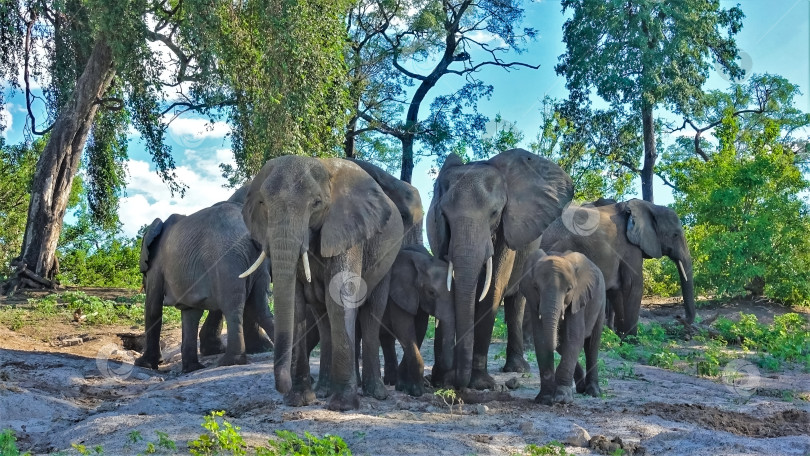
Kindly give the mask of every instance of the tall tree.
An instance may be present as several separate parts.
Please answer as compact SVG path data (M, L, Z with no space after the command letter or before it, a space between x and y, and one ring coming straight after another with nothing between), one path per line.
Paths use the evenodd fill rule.
M310 151L325 136L334 137L329 123L318 121L343 111L331 101L344 85L335 77L343 72L341 56L343 35L330 33L340 26L345 5L325 0L301 3L288 0L265 2L210 0L127 0L112 2L104 0L3 0L0 4L0 76L25 92L28 110L28 126L30 135L47 135L47 143L38 160L33 178L25 234L15 276L4 285L7 292L26 285L52 286L57 269L55 252L73 180L80 166L88 168L89 206L94 222L108 225L117 221L114 215L124 176L121 166L126 156L126 132L131 122L140 133L160 175L173 191L182 194L185 188L176 178L171 151L164 141L168 121L192 110L213 117L226 114L234 125L234 144L242 180L274 153ZM43 101L49 118L37 123L35 101ZM43 87L44 99L31 90L34 79Z
M522 62L507 62L502 59L508 51L522 52L525 41L537 36L533 28L519 28L524 12L519 0L361 0L348 17L348 28L351 39L348 62L353 70L358 70L351 76L363 90L354 92L355 111L347 133L347 148L359 137L377 150L390 151L376 134L388 135L401 145L401 179L410 182L412 178L416 141L420 139L431 153L443 155L449 146L460 138L471 140L483 132L487 118L477 113L476 104L481 97L488 97L493 88L479 79L477 72L485 67L494 66L506 69L519 67L536 68L540 66ZM431 104L431 113L426 120L419 117L422 105L438 82L447 75L461 76L464 81L454 93L438 95ZM355 152L347 149L347 156Z
M719 0L687 0L672 2L653 0L562 0L563 11L572 10L573 16L564 23L563 34L566 50L556 68L557 73L566 77L568 89L576 96L587 96L593 87L601 98L615 105L629 105L641 118L644 149L641 171L642 196L645 200L653 202L653 177L656 160L655 123L654 110L662 104L675 111L689 113L693 102L701 97L701 89L709 74L713 59L735 80L745 73L737 64L738 54L734 36L741 28L744 15L738 6L722 10Z

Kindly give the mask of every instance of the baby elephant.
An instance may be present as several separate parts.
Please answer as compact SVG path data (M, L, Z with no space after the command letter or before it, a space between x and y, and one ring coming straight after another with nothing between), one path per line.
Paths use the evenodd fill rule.
M534 400L545 405L573 402L572 380L575 376L577 392L597 396L601 394L599 386L597 361L602 330L605 319L605 286L603 276L598 267L583 255L577 252L547 253L540 249L531 254L525 264L520 289L527 300L527 310L532 323L536 352L541 378L541 390ZM577 361L583 346L585 350L587 374L583 373ZM555 374L553 353L555 349L561 354L561 360Z
M384 381L388 384L396 383L396 389L413 396L421 396L424 392L424 364L419 350L425 335L429 315L434 315L441 324L455 325L455 316L451 294L446 285L448 263L434 257L421 245L410 245L401 249L391 269L391 279L388 304L382 321L380 337L385 363ZM399 341L403 349L403 362L398 366L393 338Z

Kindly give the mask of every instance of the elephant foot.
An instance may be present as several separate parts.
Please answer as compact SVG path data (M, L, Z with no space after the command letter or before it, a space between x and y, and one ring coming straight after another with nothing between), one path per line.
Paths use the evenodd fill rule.
M385 385L396 385L398 381L398 374L397 369L389 369L387 366L384 370L384 374L383 381Z
M573 402L573 392L574 388L571 385L561 386L558 385L553 399L553 403L562 403L564 404Z
M245 341L245 350L247 354L256 354L268 352L274 350L274 345L272 341L267 337L263 336L257 341L250 341L252 342Z
M315 384L314 388L315 394L317 398L324 399L328 397L330 393L330 389L329 382L325 380L322 381L319 376L319 380Z
M218 366L244 365L248 363L247 356L243 353L244 354L235 355L226 353L220 358L218 362Z
M144 355L135 359L134 364L135 366L149 368L149 369L158 370L159 365L162 361L161 357L153 357Z
M371 397L380 400L384 400L388 398L388 392L380 377L375 378L370 380L365 380L363 383L363 392L364 396Z
M554 401L554 395L547 392L542 391L535 397L534 402L539 404L546 405L553 405Z
M196 361L188 362L183 362L182 365L182 372L184 373L188 373L205 368L205 366L198 361L194 360Z
M284 395L283 402L286 405L294 407L300 407L309 405L316 401L316 397L310 386L300 387L296 386Z
M585 380L586 380L584 371L580 363L577 363L575 368L574 375L574 379L577 393L581 394L585 393L586 388L586 384Z
M484 370L472 369L471 376L469 386L470 389L481 390L489 389L490 390L494 390L496 383L493 377L491 376Z
M204 356L209 356L226 352L226 347L219 338L215 338L213 341L201 340L200 343L200 353Z
M512 355L507 355L506 363L503 368L503 372L511 372L520 373L529 372L530 367L527 361L523 358L522 354L516 354Z
M602 393L600 388L597 382L592 382L594 383L589 383L584 389L584 394L586 394L595 397L601 397Z
M396 386L396 391L401 391L411 396L418 397L423 395L425 391L424 381L413 382L399 381Z
M346 411L359 409L359 398L353 385L332 394L329 398L326 408L333 411Z

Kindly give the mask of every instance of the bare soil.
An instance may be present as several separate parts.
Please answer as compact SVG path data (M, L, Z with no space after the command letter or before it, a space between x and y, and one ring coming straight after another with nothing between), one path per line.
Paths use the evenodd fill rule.
M186 443L203 433L202 417L211 410L226 410L226 419L238 427L250 445L262 445L280 429L342 436L355 455L415 455L518 454L529 444L543 445L555 439L566 444L567 452L577 454L605 454L622 447L626 454L739 455L743 454L810 455L810 404L805 399L810 391L810 375L798 369L775 373L758 373L754 387L745 387L605 357L607 382L602 399L577 395L572 405L541 406L532 402L539 389L538 368L533 364L531 376L499 372L503 361L494 359L504 346L500 341L491 346L489 368L499 385L494 392L463 392L463 405L450 408L432 393L416 399L390 389L390 398L384 401L361 397L361 409L343 414L326 410L322 402L299 408L286 407L274 387L272 353L251 355L247 366L216 367L217 356L200 358L208 368L189 374L180 373L179 328L164 328L164 364L159 371L137 368L130 363L138 355L133 338L142 328L120 327L90 327L72 322L49 323L40 327L28 327L16 332L0 326L0 428L13 428L22 449L44 454L70 448L71 443L104 447L106 454L134 455L144 451L145 442L129 443L128 434L136 429L148 441L157 441L156 431L166 432L177 444L180 453L186 453ZM735 307L707 306L697 312L705 319L719 312L730 317L740 311L757 314L764 323L775 314L790 311L770 303L752 301ZM683 310L678 301L645 303L642 320L670 321ZM591 435L591 447L571 445L578 425ZM519 387L510 391L504 383L516 377ZM426 365L432 365L429 341L425 351ZM100 290L108 298L122 295L119 291ZM318 358L312 360L313 375L317 375Z

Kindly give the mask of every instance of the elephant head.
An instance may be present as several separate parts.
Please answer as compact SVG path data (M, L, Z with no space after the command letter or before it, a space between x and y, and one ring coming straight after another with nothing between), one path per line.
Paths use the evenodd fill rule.
M677 264L684 302L686 320L690 323L694 321L695 309L692 261L681 223L677 215L672 209L637 199L632 199L620 204L627 218L626 231L628 241L641 249L645 258L659 258L665 255ZM632 328L617 328L618 331L624 333ZM625 322L629 324L635 324L635 322Z
M296 281L312 282L312 273L310 268L309 251L320 258L334 257L367 240L379 232L393 213L392 205L375 181L355 164L339 159L322 159L298 156L283 156L268 161L251 183L242 211L244 219L252 238L261 246L262 254L255 264L260 264L265 255L270 257L273 269L275 320L275 368L276 390L286 394L292 387L290 374L294 323L306 316L295 314L295 295Z
M486 295L492 282L492 257L495 250L495 242L505 243L508 248L515 250L523 248L539 237L547 226L558 217L573 195L573 185L569 176L554 163L521 149L511 149L488 160L464 164L457 155L449 155L437 178L427 218L427 233L432 251L439 258L449 262L446 277L448 288L453 288L456 320L455 328L443 327L443 339L454 341L455 383L461 387L467 386L471 377L475 304ZM478 292L479 276L486 263L482 292Z
M530 255L525 264L520 286L521 293L527 298L527 305L534 306L535 313L542 322L543 346L547 349L543 356L553 356L553 351L557 347L558 325L565 317L577 314L590 302L599 282L597 275L601 275L596 267L581 253L569 251L561 254L546 254L541 248ZM539 359L541 354L537 353Z

